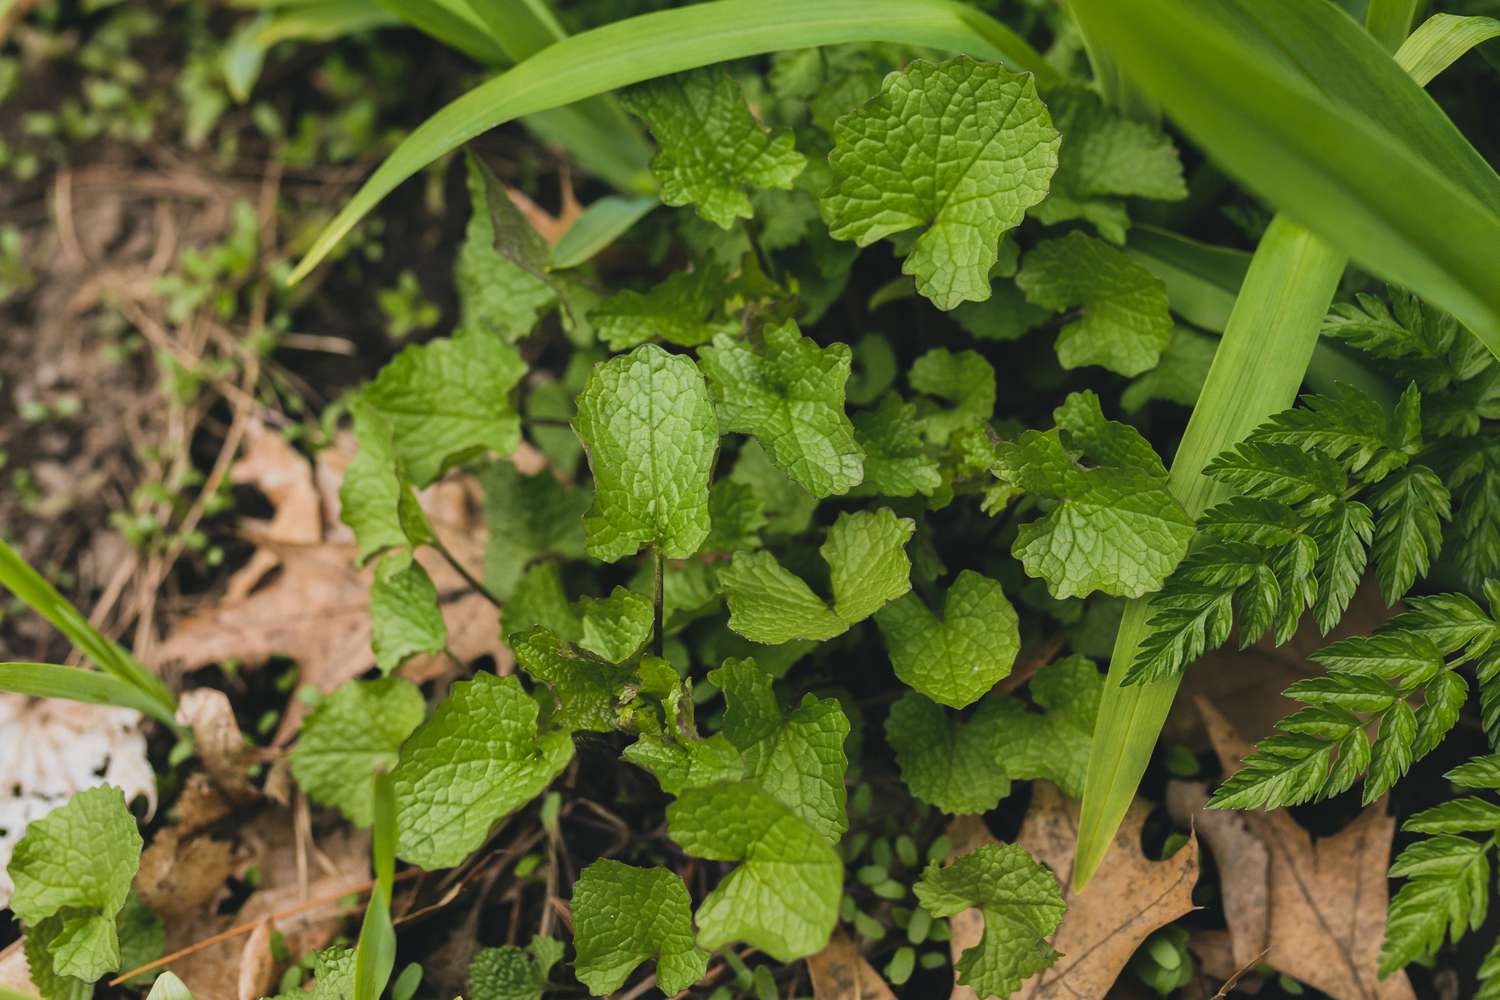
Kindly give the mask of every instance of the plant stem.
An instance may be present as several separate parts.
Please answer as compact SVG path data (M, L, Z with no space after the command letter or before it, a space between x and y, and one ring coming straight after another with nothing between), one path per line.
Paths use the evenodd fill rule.
M441 540L434 535L430 544L465 581L472 588L483 596L498 609L503 607L503 603L487 586L459 561Z
M1215 499L1216 484L1201 472L1211 458L1240 440L1266 417L1293 404L1345 263L1345 257L1280 214L1272 220L1257 249L1172 466L1169 488L1193 518ZM1074 870L1075 887L1086 884L1106 853L1138 787L1180 683L1180 677L1127 687L1122 684L1146 631L1150 599L1142 597L1127 604L1118 632L1091 745Z
M657 657L664 658L664 561L659 547L653 547L654 565L654 652Z

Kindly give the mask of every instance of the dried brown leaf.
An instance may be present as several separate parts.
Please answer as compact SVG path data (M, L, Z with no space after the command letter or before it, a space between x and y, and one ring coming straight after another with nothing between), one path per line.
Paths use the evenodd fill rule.
M275 973L276 961L271 947L272 935L272 923L268 920L262 920L247 938L242 948L237 986L237 1000L255 1000L268 995Z
M863 956L854 942L844 934L836 931L824 950L806 959L815 1000L895 1000L895 995L880 975Z
M240 729L227 696L223 691L211 688L197 688L183 693L179 698L178 721L191 728L198 751L208 773L219 790L232 801L242 803L254 800L260 795L248 779L248 770L261 757L256 749L247 743Z
M1395 824L1383 798L1362 811L1354 821L1334 835L1316 840L1284 810L1242 813L1247 830L1261 842L1268 856L1265 896L1268 901L1268 963L1275 968L1340 1000L1411 1000L1415 995L1404 971L1379 981L1376 973L1388 902L1387 876ZM1233 771L1250 748L1228 720L1205 700L1197 705L1225 771ZM1253 901L1261 891L1254 883L1260 877L1254 864L1241 867L1228 859L1220 861L1226 910L1232 910L1239 900Z

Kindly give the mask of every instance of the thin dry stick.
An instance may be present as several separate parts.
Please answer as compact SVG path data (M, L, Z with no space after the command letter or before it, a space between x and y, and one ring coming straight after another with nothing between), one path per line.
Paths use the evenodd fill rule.
M262 923L268 921L273 924L305 912L335 903L351 895L361 895L371 890L375 884L373 879L352 888L304 902L249 923L238 925L199 941L182 949L120 974L107 984L112 987L143 973L159 968L209 947L250 933ZM396 874L395 881L402 881L416 876L421 873L419 869L410 869ZM344 912L351 913L359 911L355 908Z
M1227 1000L1228 996L1242 978L1252 970L1270 951L1269 947L1262 951L1245 965L1235 972L1221 987L1211 1000Z

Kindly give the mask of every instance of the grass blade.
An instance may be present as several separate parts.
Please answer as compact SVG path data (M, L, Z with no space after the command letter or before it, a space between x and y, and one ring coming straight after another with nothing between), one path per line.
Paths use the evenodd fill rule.
M1034 72L1042 83L1055 82L1057 75L1030 46L999 22L953 0L821 0L813 5L801 0L765 0L752 4L731 0L716 0L627 19L562 40L452 102L422 124L401 143L322 232L288 279L294 283L305 277L356 224L397 185L439 157L488 130L515 118L559 107L649 79L723 61L781 50L862 41L894 41L975 55Z
M1365 26L1370 35L1390 52L1395 52L1407 37L1416 14L1418 0L1370 0L1366 15Z
M162 706L129 683L108 674L59 664L27 662L0 662L0 691L40 698L57 698L92 704L133 709L175 728L175 720Z
M1088 31L1219 165L1299 222L1376 274L1407 286L1460 319L1495 352L1500 355L1500 284L1493 280L1493 261L1500 258L1500 178L1386 50L1333 4L1281 0L1071 0Z
M165 712L168 719L176 718L176 701L162 681L122 647L95 629L78 609L63 597L4 541L0 539L0 585L9 590L58 629L81 651L107 673L133 686Z
M396 953L396 938L390 911L394 879L396 828L393 784L388 773L381 772L374 775L374 819L372 827L372 860L376 884L372 890L356 947L353 1000L379 1000L394 968Z
M1458 16L1446 14L1435 14L1426 20L1402 45L1396 56L1397 62L1420 84L1424 86L1471 49L1485 42L1500 36L1500 19L1480 16Z
M485 65L494 66L504 65L508 60L505 52L473 14L462 6L453 6L432 0L374 0L375 5L450 47Z
M590 259L620 236L661 203L656 197L628 198L608 195L592 203L564 234L552 250L549 265L554 269L565 269L578 266Z
M1204 386L1172 465L1169 488L1193 517L1213 501L1215 484L1201 473L1211 457L1242 439L1258 422L1293 403L1345 264L1344 256L1286 218L1277 215L1265 232L1248 269ZM1086 884L1107 851L1139 785L1179 685L1180 678L1126 687L1122 683L1145 631L1149 601L1143 598L1127 604L1118 632L1091 745L1074 866L1074 886Z

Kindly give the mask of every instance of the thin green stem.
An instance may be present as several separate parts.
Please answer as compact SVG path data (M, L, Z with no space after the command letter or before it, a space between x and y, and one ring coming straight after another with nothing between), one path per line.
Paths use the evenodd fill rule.
M654 608L654 652L657 657L664 657L664 560L659 547L653 547Z
M441 540L434 535L430 541L431 545L443 558L465 581L472 588L484 597L497 608L503 608L503 602L474 574L455 556Z

